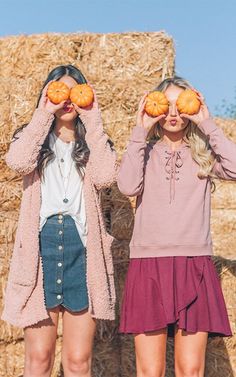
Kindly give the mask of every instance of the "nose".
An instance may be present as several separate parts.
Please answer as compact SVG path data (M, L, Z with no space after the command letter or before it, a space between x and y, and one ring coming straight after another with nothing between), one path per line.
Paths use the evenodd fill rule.
M169 110L169 114L174 117L175 116L177 116L177 108L176 103L171 103L173 104L170 104Z

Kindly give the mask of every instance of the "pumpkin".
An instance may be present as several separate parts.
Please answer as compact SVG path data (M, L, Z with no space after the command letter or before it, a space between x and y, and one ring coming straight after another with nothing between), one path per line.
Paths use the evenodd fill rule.
M186 113L184 114L192 115L198 113L199 109L200 109L201 103L197 96L196 92L190 89L187 89L182 92L179 95L176 103L178 111L181 113Z
M167 112L169 108L169 103L167 98L163 92L158 91L154 91L150 93L149 93L146 99L145 107L144 108L147 114L154 117L167 113Z
M94 94L92 88L87 84L77 84L71 89L70 96L71 102L82 108L86 107L92 104L92 103L94 99Z
M68 86L64 83L60 81L55 81L51 83L50 83L47 90L47 95L50 101L55 104L58 104L68 99L70 94L70 90Z

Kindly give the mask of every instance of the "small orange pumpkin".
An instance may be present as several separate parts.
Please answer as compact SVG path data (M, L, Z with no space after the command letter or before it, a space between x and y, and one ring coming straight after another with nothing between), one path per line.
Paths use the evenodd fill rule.
M154 117L167 113L169 107L169 103L167 98L163 92L158 91L154 91L150 93L149 93L147 97L146 98L145 110L147 114Z
M70 98L72 102L73 103L82 108L86 107L92 104L92 103L94 99L94 94L92 88L87 84L78 84L72 88L70 94Z
M48 87L47 94L48 97L51 102L55 104L58 104L68 99L70 94L70 90L68 86L64 83L59 81L55 81L51 83L50 83Z
M180 93L180 94L178 97L176 104L179 112L182 113L189 114L187 115L192 115L198 113L199 109L200 109L201 103L197 97L197 93L190 89L187 89Z

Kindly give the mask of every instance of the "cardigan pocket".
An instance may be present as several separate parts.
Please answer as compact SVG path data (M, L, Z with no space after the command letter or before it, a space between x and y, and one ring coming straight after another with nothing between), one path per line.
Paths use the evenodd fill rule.
M28 259L27 261L27 253L25 253L22 241L20 240L16 243L14 247L12 256L10 264L9 276L8 279L11 284L14 284L27 287L32 286L35 284L35 280L33 275L32 272L32 265Z

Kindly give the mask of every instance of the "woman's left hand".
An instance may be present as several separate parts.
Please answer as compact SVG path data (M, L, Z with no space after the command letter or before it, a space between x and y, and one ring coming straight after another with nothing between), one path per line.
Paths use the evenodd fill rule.
M93 91L94 97L93 103L85 108L82 108L77 105L74 103L72 103L75 109L86 127L87 124L85 123L88 123L99 116L99 117L101 116L98 104L98 102L95 91L91 84L89 84Z
M197 125L198 125L203 121L210 118L210 113L204 99L203 95L198 91L194 89L193 89L196 94L197 94L197 98L198 98L201 104L198 113L192 115L181 113L179 117L184 118L188 119Z

